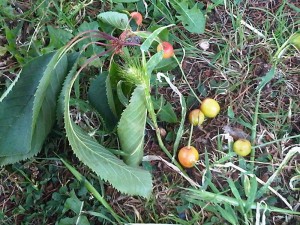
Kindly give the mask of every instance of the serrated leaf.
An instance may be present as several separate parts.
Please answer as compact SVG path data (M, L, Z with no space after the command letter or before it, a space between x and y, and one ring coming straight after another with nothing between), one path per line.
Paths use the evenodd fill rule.
M66 56L58 62L58 57L59 51L56 54L52 53L36 58L24 67L19 79L11 90L0 104L0 133L6 134L0 136L0 165L12 163L31 157L39 152L45 139L50 131L55 121L56 102L67 68L67 63Z
M181 15L176 17L182 22L182 23L185 29L192 33L200 34L204 33L205 27L205 18L203 14L196 4L190 9L187 2L183 1L179 2L175 0L171 0L173 1L170 1L172 5L177 11L177 12Z
M106 85L107 73L101 73L97 78L92 81L88 92L88 99L89 101L92 105L97 110L104 121L105 124L108 130L112 131L117 124L117 119L112 112L109 105L107 96L106 91Z
M67 78L63 89L64 97L64 117L66 133L70 144L74 152L78 158L104 180L112 184L115 188L124 193L131 195L139 195L145 197L149 197L152 190L152 182L150 173L140 168L132 167L127 165L108 150L97 142L95 139L90 136L71 120L69 110L69 105L71 90L78 74L75 76L77 65L74 65Z
M128 17L126 14L117 12L109 11L101 13L97 16L101 21L121 30L125 30L127 27L129 23Z
M147 112L145 96L145 87L141 85L136 87L133 93L129 104L122 114L117 130L122 150L128 154L124 158L125 163L132 166L138 166L141 161L143 156L144 142L144 136L146 121Z

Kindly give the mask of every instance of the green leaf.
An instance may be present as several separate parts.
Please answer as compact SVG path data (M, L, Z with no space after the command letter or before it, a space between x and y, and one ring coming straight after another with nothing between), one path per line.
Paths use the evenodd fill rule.
M261 82L259 84L257 88L257 90L262 90L262 88L274 78L275 74L275 67L272 67L270 71L263 77L261 78Z
M47 26L47 27L49 34L50 38L50 42L48 46L48 47L56 49L63 47L73 36L70 32L63 29L57 28L52 27L54 26Z
M158 35L165 29L169 27L173 26L173 24L170 24L170 25L162 27L159 28L155 30L155 31L148 35L147 33L136 32L135 34L142 37L147 37L147 38L143 43L140 48L143 51L148 51L154 40L155 42L155 39L158 43L160 40L158 39ZM143 35L147 34L146 35L146 36Z
M163 57L163 51L159 51L161 52L158 52L151 57L147 62L146 66L148 75L150 76L154 69L156 69L157 65L162 61Z
M56 54L52 53L37 58L33 60L24 67L17 81L10 92L6 96L0 104L0 133L7 134L4 136L0 136L0 165L13 163L36 155L40 150L44 141L51 129L55 121L55 115L58 95L65 76L67 71L67 61L66 57L59 59L59 51Z
M144 142L144 136L146 121L147 114L147 110L145 96L145 87L140 85L136 87L133 93L129 104L122 114L120 121L118 125L118 134L120 141L121 147L124 152L128 154L128 156L124 156L124 161L129 165L134 166L138 166L141 161L143 156Z
M171 57L171 58L164 59L157 65L155 69L156 71L165 72L169 71L177 67L178 66L177 61L173 58L175 57ZM178 58L179 61L182 59Z
M185 1L178 2L177 0L174 0L170 1L172 5L180 15L176 17L181 21L183 25L189 32L193 33L200 34L204 33L205 27L205 18L203 14L196 4L190 9L189 8L188 3Z
M83 54L83 56L89 58L94 55L99 54L105 50L103 47L95 44L88 44L94 42L99 41L99 38L92 36L96 33L86 33L85 36L90 36L90 37L87 38L81 41L76 45L80 51L84 48L86 48L86 49ZM98 30L99 28L99 24L95 21L91 22L83 22L78 29L78 33L81 33L87 31L94 30ZM103 59L99 57L90 63L90 65L97 67L99 67L103 66ZM89 45L87 48L86 47L88 45Z
M254 176L250 178L249 187L250 185L250 190L248 195L247 196L247 200L245 205L245 209L246 213L251 210L251 207L255 202L257 192L258 184L255 176ZM245 175L244 177L249 177Z
M215 205L215 209L216 207L220 213L222 216L222 217L233 225L237 225L238 224L236 220L236 216L234 212L230 206L231 205L229 205L225 203L224 205L227 206L226 209L224 209L220 206L219 205ZM229 208L231 208L231 210L229 213ZM233 212L233 214L231 213L230 212Z
M101 21L121 30L125 30L128 26L129 22L128 17L126 14L117 12L109 11L101 13L97 16Z
M67 217L62 219L58 222L58 225L75 225L73 224L78 225L90 225L90 224L86 216L80 215L78 219L78 216L71 218Z
M69 110L69 104L72 87L78 75L76 72L77 65L75 64L66 79L63 90L64 102L64 117L66 133L70 144L74 152L78 158L104 180L112 184L115 188L124 193L131 195L139 195L145 197L149 197L152 190L152 182L150 173L140 168L132 167L127 165L108 150L97 142L95 139L90 136L71 120Z
M104 121L105 124L108 130L112 131L117 124L117 119L112 112L108 103L108 100L106 92L106 86L107 72L103 72L105 73L100 74L97 78L92 81L88 92L88 99L92 106L97 110Z
M81 214L80 213L81 207L83 203L83 202L78 199L73 189L70 193L70 198L67 199L64 205L63 211L62 212L63 214L69 210L71 210L77 215Z
M172 106L168 101L167 104L163 106L160 110L157 115L159 117L160 121L171 123L177 123L178 121L178 119L175 112L174 111Z

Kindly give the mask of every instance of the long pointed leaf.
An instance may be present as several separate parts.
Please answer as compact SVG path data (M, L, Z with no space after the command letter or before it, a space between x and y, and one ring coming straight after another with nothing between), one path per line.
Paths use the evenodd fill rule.
M74 76L76 69L76 65L74 65L67 78L63 89L64 99L64 117L66 133L70 144L74 152L78 158L104 180L112 184L115 188L124 193L131 195L139 195L145 197L149 197L152 189L152 182L150 173L139 168L134 168L127 165L108 150L91 137L70 119L69 105L71 90L77 76Z
M144 86L137 86L133 93L131 98L130 103L124 111L118 125L118 134L120 141L122 149L127 154L124 158L126 164L133 166L138 166L141 161L143 156L144 140L144 136L146 121L147 109L145 99L145 90Z

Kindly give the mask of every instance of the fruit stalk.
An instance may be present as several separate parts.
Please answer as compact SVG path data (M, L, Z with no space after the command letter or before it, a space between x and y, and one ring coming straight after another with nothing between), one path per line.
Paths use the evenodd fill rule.
M155 113L153 105L150 94L150 88L148 82L145 89L146 95L146 102L148 111L151 119L153 123L156 134L158 141L160 147L163 151L176 166L182 171L184 171L180 164L174 159L168 150L165 146L162 140L159 127L157 121L156 113Z

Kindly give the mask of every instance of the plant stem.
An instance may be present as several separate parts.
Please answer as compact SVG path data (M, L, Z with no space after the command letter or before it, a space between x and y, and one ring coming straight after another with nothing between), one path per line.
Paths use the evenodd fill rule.
M71 173L75 176L78 181L82 182L87 189L102 205L108 210L118 223L120 223L122 222L119 216L120 215L117 215L108 203L100 194L88 180L82 175L72 166L68 163L62 159L60 159Z
M157 118L154 109L150 94L150 90L149 85L146 85L145 92L146 90L146 102L148 111L151 119L153 123L156 134L158 141L160 147L163 151L171 160L181 171L184 171L180 164L178 163L165 146L162 140L159 127L157 122Z
M261 93L261 89L259 89L257 96L256 104L255 106L255 110L253 118L252 126L251 137L251 142L252 146L255 142L256 136L256 130L258 118L258 112L260 100ZM251 170L253 173L254 168L255 152L255 148L252 147L251 151L250 159L251 163Z

